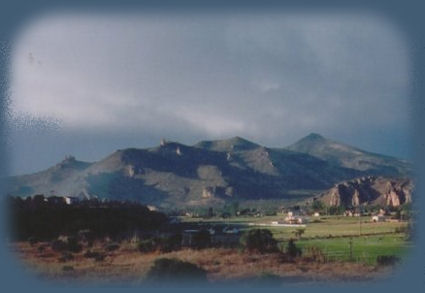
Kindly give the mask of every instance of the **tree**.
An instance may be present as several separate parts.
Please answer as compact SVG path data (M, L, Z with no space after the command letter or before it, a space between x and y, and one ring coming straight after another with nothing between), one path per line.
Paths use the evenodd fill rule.
M294 231L293 232L298 239L300 239L302 235L303 233L304 235L305 229L306 228L298 228Z
M257 251L261 253L272 252L277 251L277 241L273 237L273 235L270 230L266 229L253 229L246 232L241 238L241 243L247 250L252 251Z
M403 220L409 220L411 218L412 212L411 204L410 203L406 203L401 207L400 212L400 219Z
M339 215L343 214L344 210L345 212L345 207L341 206L333 206L329 207L329 211L328 209L330 215Z
M210 234L208 230L202 229L193 235L192 242L192 247L196 248L197 249L201 249L209 247L211 243L211 239Z
M210 218L214 216L213 208L211 206L210 208L209 206L208 211L207 217Z
M300 250L297 246L296 248L295 241L292 239L290 239L288 243L286 251L289 256L293 258L296 257L301 256L301 248Z
M325 205L322 201L318 200L314 200L312 206L311 206L314 211L317 212L321 211L325 209Z

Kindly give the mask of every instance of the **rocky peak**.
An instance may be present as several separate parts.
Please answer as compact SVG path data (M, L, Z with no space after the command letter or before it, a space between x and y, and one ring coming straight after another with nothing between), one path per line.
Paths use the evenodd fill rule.
M367 177L357 178L339 183L321 195L322 201L331 206L344 206L348 207L353 206L358 206L364 204L377 204L391 206L398 206L411 201L411 194L413 187L413 185L410 179L392 178L368 176Z

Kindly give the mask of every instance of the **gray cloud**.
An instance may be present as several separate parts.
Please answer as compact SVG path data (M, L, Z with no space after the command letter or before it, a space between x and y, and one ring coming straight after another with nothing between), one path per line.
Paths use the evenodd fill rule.
M383 138L370 133L393 133L396 145L403 142L408 124L408 77L409 68L407 50L401 35L390 23L373 16L345 15L284 15L280 14L258 15L156 15L117 16L58 15L41 19L27 28L16 42L14 53L11 89L12 95L11 109L17 119L24 113L37 118L44 117L60 122L62 135L71 133L80 139L90 137L91 148L97 149L96 137L103 142L101 149L111 149L132 142L145 146L155 144L160 137L168 137L190 144L199 139L220 138L237 135L271 146L283 146L312 131L318 132L378 151ZM88 159L99 159L93 152L63 146L57 152L75 152ZM390 148L390 153L397 154L397 148ZM37 143L42 151L43 141Z

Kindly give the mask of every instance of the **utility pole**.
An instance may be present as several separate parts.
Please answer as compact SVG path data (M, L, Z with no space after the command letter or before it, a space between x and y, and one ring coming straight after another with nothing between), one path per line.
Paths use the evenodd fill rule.
M362 233L361 228L362 228L361 223L361 216L359 216L359 235L360 237Z
M362 210L359 206L358 210L359 222L359 235L360 237L362 233L361 229L362 227L361 224L361 220Z

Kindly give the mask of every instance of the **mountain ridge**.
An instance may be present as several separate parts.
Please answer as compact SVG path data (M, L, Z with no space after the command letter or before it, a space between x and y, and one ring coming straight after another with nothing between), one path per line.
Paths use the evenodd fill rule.
M135 148L120 149L100 160L92 163L79 161L73 157L69 157L54 166L39 172L9 178L9 187L7 191L11 195L27 196L37 193L49 194L53 193L81 197L96 197L126 200L136 200L143 203L164 206L212 204L231 200L287 198L290 191L303 189L316 190L326 190L338 182L358 177L371 175L404 177L411 172L411 166L395 158L372 154L356 148L329 140L316 133L312 133L286 148L268 148L237 136L223 140L201 141L191 146L179 143L162 140L159 146L141 149ZM343 151L332 153L335 148Z

